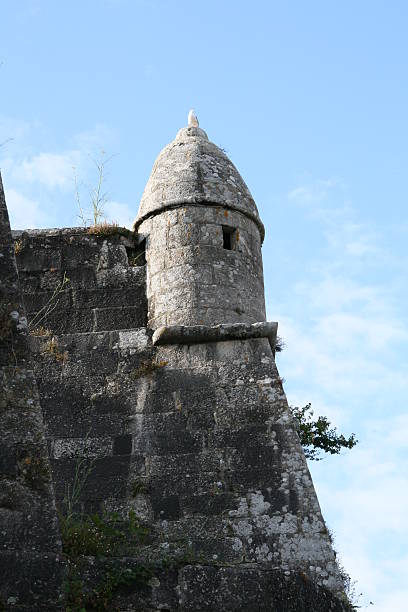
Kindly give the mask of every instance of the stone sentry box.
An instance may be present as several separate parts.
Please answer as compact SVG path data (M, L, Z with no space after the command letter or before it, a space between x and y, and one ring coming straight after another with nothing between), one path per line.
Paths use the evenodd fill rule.
M162 151L155 164L143 195L135 227L140 234L147 236L147 275L148 321L154 330L162 325L215 325L223 323L252 323L265 321L265 309L261 246L264 230L251 194L235 167L222 150L209 141L205 132L199 128L189 127L180 130L175 140Z

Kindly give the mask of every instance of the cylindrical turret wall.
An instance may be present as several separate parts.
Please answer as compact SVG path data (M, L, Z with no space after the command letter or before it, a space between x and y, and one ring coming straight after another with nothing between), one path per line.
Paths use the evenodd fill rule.
M245 214L206 203L162 211L142 222L138 229L139 233L147 236L146 245L148 314L149 326L155 329L162 325L213 325L238 322L252 323L265 320L265 307L260 232L256 223Z

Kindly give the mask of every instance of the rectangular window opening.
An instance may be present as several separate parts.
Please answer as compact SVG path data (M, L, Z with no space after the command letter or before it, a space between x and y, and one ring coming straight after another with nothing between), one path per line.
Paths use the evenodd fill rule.
M126 251L127 253L129 266L133 267L140 266L144 266L146 263L145 253L146 249L146 239L143 239L139 244L134 247L126 247Z
M228 226L222 226L223 236L223 248L229 250L234 250L235 246L235 228Z

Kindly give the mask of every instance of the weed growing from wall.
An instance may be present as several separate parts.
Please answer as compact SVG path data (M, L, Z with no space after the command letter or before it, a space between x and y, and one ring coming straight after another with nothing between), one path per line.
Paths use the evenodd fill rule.
M28 447L19 450L17 459L18 475L22 480L25 485L36 491L42 492L46 491L49 485L51 477L50 472L49 465L46 457L42 455L38 455L38 449Z
M57 308L62 292L66 290L70 282L69 278L66 275L65 271L61 280L57 283L51 296L44 306L37 312L28 324L28 328L30 332L35 329L39 328L44 320Z
M14 251L16 256L17 256L22 252L24 247L23 242L21 239L19 239L14 242Z
M40 325L40 326L34 328L30 330L30 335L34 337L48 337L52 335L52 331L51 330Z
M53 337L45 343L42 349L43 355L49 355L57 361L63 363L66 359L68 354L67 351L61 351L57 339Z
M89 610L117 610L112 602L119 589L126 586L137 588L145 587L153 575L152 567L134 559L138 554L140 547L149 535L149 529L140 523L134 511L130 511L125 519L115 512L107 512L86 514L78 510L83 490L94 468L95 461L83 456L78 456L76 461L73 483L68 489L64 502L64 512L59 513L59 518L63 552L68 562L68 574L65 584L66 612L85 612ZM94 581L84 579L84 570L90 557L104 561L102 568L97 574ZM134 557L130 565L122 561L128 557ZM112 560L109 564L106 559Z
M84 208L80 192L80 185L76 173L76 169L74 168L74 174L75 196L79 211L78 216L85 228L91 222L94 226L101 222L105 215L104 208L108 201L108 195L105 189L107 170L107 166L112 157L107 158L105 151L102 150L98 158L89 156L96 170L96 180L94 186L85 185L89 194L89 210Z
M166 366L168 362L163 360L158 361L154 359L150 360L147 360L140 363L139 367L133 370L130 374L131 378L138 379L142 377L151 375L153 372Z
M88 228L87 233L92 236L101 237L107 237L115 235L121 235L130 238L133 236L132 232L127 228L120 226L115 222L102 221L94 225L92 225Z
M27 324L26 319L21 312L21 305L13 302L9 302L0 304L0 359L3 363L7 362L11 365L17 366L21 357L25 354L25 344L23 340L27 330Z

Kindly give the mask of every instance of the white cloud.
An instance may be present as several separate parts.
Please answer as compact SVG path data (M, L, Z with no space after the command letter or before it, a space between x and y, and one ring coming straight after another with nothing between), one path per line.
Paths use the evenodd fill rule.
M314 388L333 398L337 393L344 397L348 393L356 392L360 396L380 391L387 385L392 385L394 391L398 388L408 390L407 367L401 367L397 373L392 364L388 365L386 360L380 358L381 354L388 354L391 343L407 340L408 335L401 321L391 316L383 317L370 313L370 305L364 302L360 307L354 307L354 314L340 309L313 311L314 318L305 327L305 320L277 314L280 332L286 343L286 348L279 360L282 374L296 390L311 400L310 393ZM308 291L305 296L300 298L298 303L303 304L307 299Z
M335 209L328 211L324 211L323 217L326 225L325 230L325 234L329 245L344 253L344 255L352 257L361 257L381 252L375 234L369 231L360 224L353 222L354 212L349 206L342 209Z
M406 510L408 503L408 481L405 445L393 445L389 443L398 435L402 420L406 431L408 423L404 414L386 420L382 419L371 421L365 438L356 449L342 458L338 465L337 482L334 488L331 474L322 475L319 487L319 497L325 512L335 517L332 526L336 535L336 545L347 571L357 582L357 590L363 592L363 602L374 601L375 610L403 610L400 606L402 593L401 586L405 584L408 566L405 543L408 535L408 525L406 519ZM408 597L408 587L404 593Z
M367 230L366 225L357 219L357 214L346 195L346 188L340 180L328 179L310 182L289 192L288 197L296 206L301 202L303 214L314 218L317 235L320 229L320 252L318 258L310 260L301 281L296 281L273 316L279 319L280 331L287 344L287 349L279 359L282 365L282 372L294 390L297 398L304 392L309 402L314 389L320 402L325 396L328 403L338 394L343 396L352 393L366 398L372 393L381 392L387 384L393 388L408 391L408 368L402 364L396 369L392 358L393 348L408 340L407 326L401 311L400 301L393 296L388 283L390 256L380 244L373 230ZM382 285L377 277L383 267L387 284ZM375 276L370 284L364 279L371 269ZM375 252L375 260L370 256Z
M339 181L335 179L317 179L319 180L312 181L293 189L287 193L288 200L293 200L301 204L319 203L326 199L329 191L334 187L339 186Z
M361 257L378 252L378 246L375 235L360 224L355 222L355 212L349 200L347 185L339 179L329 178L310 181L289 191L286 196L288 200L305 209L310 216L324 224L324 232L329 245L342 250L344 254L353 257Z
M368 457L376 462L377 470L373 470L371 465L365 471L364 460L361 456L362 450L358 455L356 448L352 466L357 471L352 475L348 469L350 479L348 487L335 491L331 491L332 503L341 509L340 531L343 537L347 534L349 542L355 541L358 533L365 534L359 538L366 540L381 533L383 537L394 533L401 537L408 535L408 528L406 524L406 511L408 499L408 480L405 475L395 476L396 465L391 462L387 463L384 473L381 473L381 463L382 457L370 452L367 453Z
M380 314L383 314L385 307L380 287L374 286L370 286L363 282L359 282L343 274L334 274L325 271L326 264L322 264L317 270L318 279L314 280L309 278L295 284L295 293L299 299L307 300L308 305L315 311L320 312L328 312L350 310L354 312L358 309ZM330 268L330 261L328 265Z
M375 607L373 608L373 612L406 612L407 608L408 594L408 589L400 589L393 593L388 593L384 595L380 596L380 600L375 601ZM407 574L401 574L401 583L405 583Z
M102 153L103 148L112 144L114 133L103 125L98 125L93 129L78 134L70 139L70 147L53 151L37 149L35 153L31 155L33 134L38 136L37 131L44 131L41 125L13 121L0 116L0 130L6 137L10 134L13 139L7 146L0 148L0 153L4 156L0 161L4 180L9 188L8 204L14 228L24 228L64 224L69 225L77 222L78 209L75 194L75 175L82 206L87 217L86 209L91 207L91 194L100 179L95 163L103 161L106 165L110 160L110 156ZM119 223L127 225L131 223L133 215L124 204L112 203L112 212L107 208L109 215L116 217ZM109 168L104 167L103 172L102 199L107 197L105 182Z
M405 413L405 397L408 390L408 365L403 357L408 338L404 288L399 281L404 266L394 252L392 239L388 246L383 226L377 230L364 220L352 205L345 185L340 180L310 181L287 193L287 202L308 220L313 219L314 238L320 246L313 257L313 249L307 266L299 266L299 276L281 294L277 318L287 347L278 359L280 372L285 378L289 401L298 405L311 401L316 414L324 414L345 434L355 431L360 442L356 448L319 465L310 464L323 512L336 537L336 546L346 570L357 583L357 591L363 591L362 608L380 612L401 612L407 608L408 589L405 589L408 561L406 554L408 491L408 467L407 462L408 417Z
M31 183L36 182L41 184L50 189L72 187L73 181L74 167L81 163L81 153L75 150L62 153L41 153L31 158L16 162L11 165L11 179L26 183Z
M375 253L377 249L370 243L368 236L361 236L355 239L351 239L350 241L345 244L345 249L348 255L360 257L369 253Z
M395 449L400 448L406 451L408 438L408 414L401 414L394 418L394 428L390 428L390 424L389 419L384 419L382 422L378 420L371 425L374 429L384 437L384 443Z
M9 211L10 223L12 229L31 229L43 227L49 224L50 219L45 210L42 210L38 202L26 197L14 189L5 189L5 193L8 211Z
M340 350L349 352L351 348L357 344L365 344L365 350L374 350L378 351L386 347L388 343L395 339L407 338L407 333L398 321L388 321L381 318L369 317L357 314L357 315L341 312L334 312L322 317L317 324L315 330L321 339L325 339L326 343L334 350Z
M0 160L0 165L7 174L7 180L17 189L24 185L39 185L46 189L53 190L57 189L67 191L73 189L74 181L74 167L80 178L87 178L94 170L93 158L99 160L102 156L101 152L111 147L115 139L115 135L107 126L99 125L90 130L79 133L71 138L71 147L61 151L51 151L43 150L27 156L27 152L32 149L28 137L36 130L40 130L41 126L34 123L21 122L0 116L0 143L8 138L13 139L5 146L0 148L0 153L5 156ZM105 160L110 157L105 155Z

